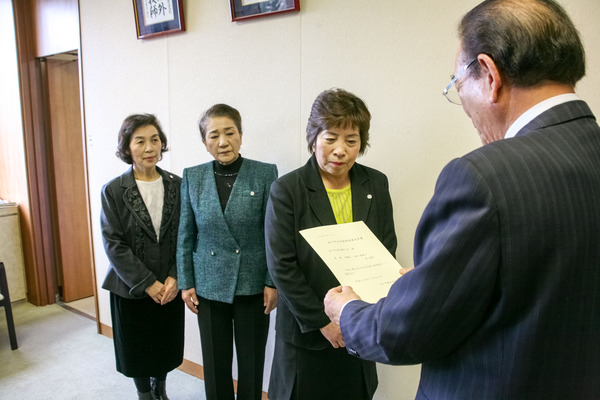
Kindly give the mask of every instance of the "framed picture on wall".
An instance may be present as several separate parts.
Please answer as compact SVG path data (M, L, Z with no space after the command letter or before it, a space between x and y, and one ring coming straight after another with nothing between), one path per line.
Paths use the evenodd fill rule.
M230 5L232 21L237 21L271 15L300 10L299 0L230 0Z
M133 0L135 18L137 35L137 39L145 39L175 32L185 31L185 27L182 0Z

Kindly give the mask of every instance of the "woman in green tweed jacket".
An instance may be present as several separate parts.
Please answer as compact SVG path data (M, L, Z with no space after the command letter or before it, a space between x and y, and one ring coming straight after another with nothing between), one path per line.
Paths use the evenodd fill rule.
M265 210L271 184L277 177L277 166L243 158L239 153L242 140L241 116L237 110L225 104L217 104L205 112L198 123L203 143L215 160L184 170L183 174L177 256L178 280L184 302L198 317L203 356L206 396L210 399L234 399L234 390L232 381L233 339L235 343L238 368L238 399L261 399L265 349L269 324L269 313L276 307L277 293L267 270L264 237Z

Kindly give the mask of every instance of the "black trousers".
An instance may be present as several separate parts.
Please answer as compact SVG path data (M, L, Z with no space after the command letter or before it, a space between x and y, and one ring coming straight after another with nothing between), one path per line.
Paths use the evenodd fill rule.
M264 298L262 293L257 295L247 296L236 296L232 304L213 301L198 297L198 319L203 357L205 385L207 400L235 400L232 375L233 349L233 343L235 339L238 370L237 400L260 400L262 395L262 388L266 341L268 336L269 316L264 314Z

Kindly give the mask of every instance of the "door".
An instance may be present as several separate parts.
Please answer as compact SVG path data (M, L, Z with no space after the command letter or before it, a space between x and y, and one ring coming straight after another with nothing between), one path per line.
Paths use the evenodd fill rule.
M82 129L77 52L71 52L45 58L45 73L47 93L47 107L48 145L47 149L54 176L55 213L57 244L57 267L58 283L62 290L62 297L65 303L94 295L89 221L88 216L88 205L85 176L86 170L84 163L84 145Z

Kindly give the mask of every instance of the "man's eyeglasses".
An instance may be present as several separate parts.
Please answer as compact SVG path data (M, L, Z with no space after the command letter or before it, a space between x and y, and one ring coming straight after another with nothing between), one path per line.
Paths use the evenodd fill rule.
M457 90L455 84L459 77L463 75L469 67L477 58L474 58L466 64L456 75L452 77L451 81L443 91L442 93L447 99L450 102L457 105L461 105L461 101ZM454 87L454 90L450 90Z

